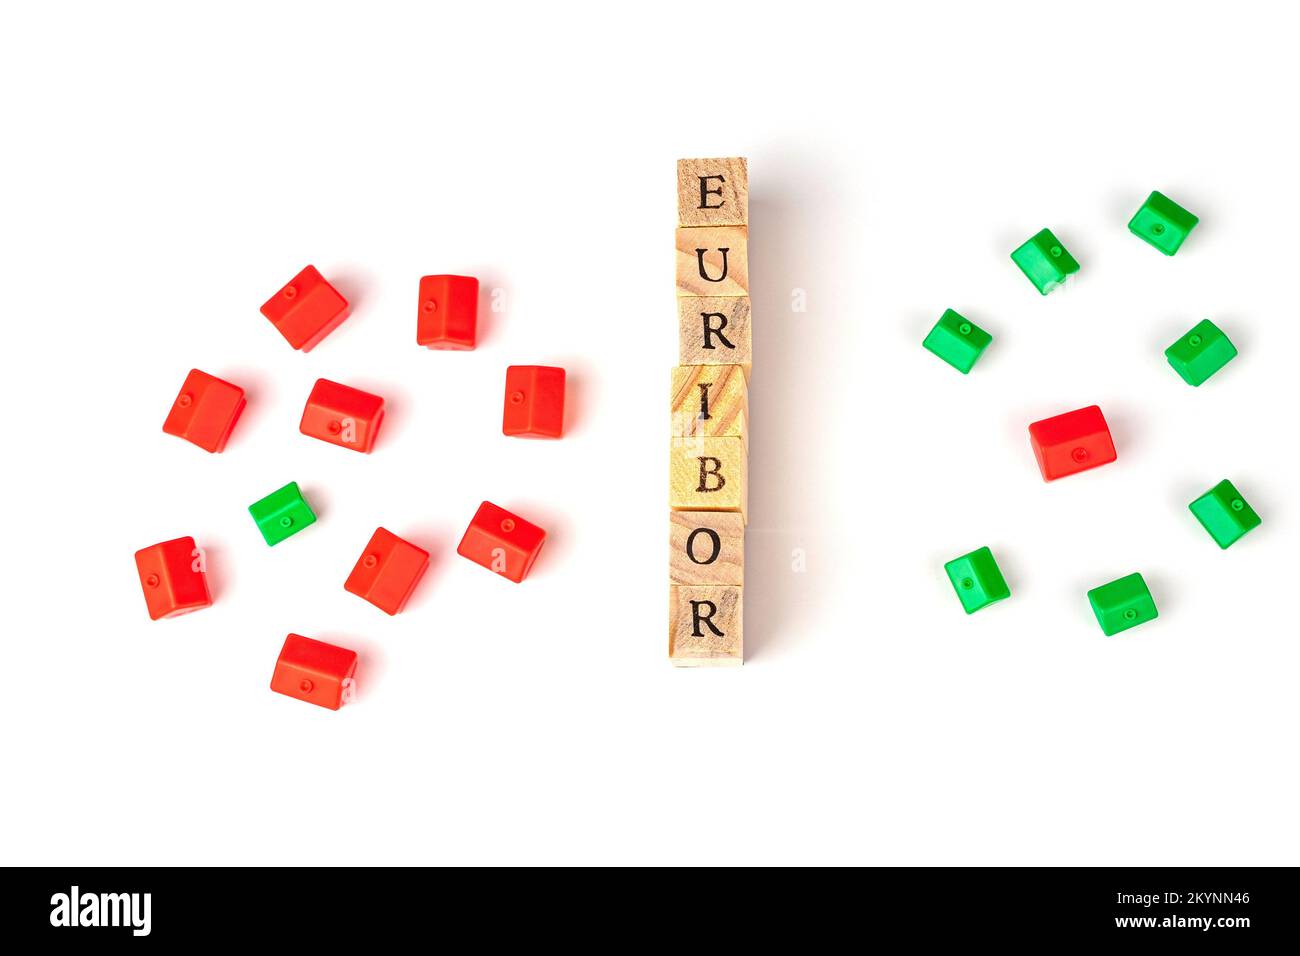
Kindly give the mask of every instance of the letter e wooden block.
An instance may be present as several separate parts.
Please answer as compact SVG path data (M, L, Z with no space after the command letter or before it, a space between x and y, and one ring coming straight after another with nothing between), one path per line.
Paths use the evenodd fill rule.
M737 437L747 441L747 420L748 408L747 385L743 369L736 365L684 366L674 368L672 375L671 404L671 433L673 437Z
M670 583L676 585L743 585L744 555L744 522L739 514L727 512L670 511Z
M747 163L744 157L681 159L677 162L679 226L692 226L747 225L748 199Z
M742 608L743 588L731 586L683 587L671 586L670 591L669 659L676 666L701 666L740 665L743 661Z
M750 300L748 296L725 297L709 296L704 297L680 296L678 300L679 320L679 361L681 365L739 365L744 369L747 379L751 368L752 344L750 321Z
M707 437L703 438L671 438L670 461L670 508L674 510L739 512L743 520L747 507L747 452L743 439L728 437Z
M716 296L727 297L748 295L747 228L742 226L678 228L676 232L676 259L677 293L682 296Z

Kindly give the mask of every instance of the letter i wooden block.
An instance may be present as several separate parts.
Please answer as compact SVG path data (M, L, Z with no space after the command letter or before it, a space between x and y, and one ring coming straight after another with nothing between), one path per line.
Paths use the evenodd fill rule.
M735 365L708 365L704 366L679 366L673 370L671 405L672 437L734 437L747 441L748 392L744 369Z
M676 234L676 288L678 299L679 366L673 370L670 395L669 660L677 666L740 665L743 661L743 613L744 530L747 510L748 382L751 366L751 345L748 261L748 188L746 159L740 158L678 160L678 226Z

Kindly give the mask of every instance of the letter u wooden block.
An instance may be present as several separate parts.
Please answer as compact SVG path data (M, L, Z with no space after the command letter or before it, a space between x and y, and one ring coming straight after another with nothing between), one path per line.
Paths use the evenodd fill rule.
M670 592L669 637L669 658L675 666L713 666L740 665L743 661L742 588L734 586L706 586L702 587L672 586Z
M677 293L681 296L717 296L721 297L748 296L749 290L747 248L747 227L741 226L678 228L676 232L676 265Z
M670 506L671 510L738 512L744 520L747 509L747 453L744 440L735 437L671 438L670 461Z

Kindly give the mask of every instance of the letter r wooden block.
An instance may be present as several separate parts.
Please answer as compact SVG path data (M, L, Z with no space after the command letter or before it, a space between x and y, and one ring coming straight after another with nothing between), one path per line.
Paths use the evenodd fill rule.
M676 260L677 294L681 296L711 296L728 297L748 295L747 227L742 226L678 228L676 232Z
M751 368L752 348L750 317L750 300L748 296L723 297L719 296L679 296L677 301L679 314L679 361L681 365L740 365L744 370L747 379Z
M669 657L675 666L716 666L739 665L743 663L742 588L733 586L684 587L670 586Z
M682 159L677 161L679 226L694 226L747 225L748 197L747 162L743 157Z
M670 508L674 510L739 512L743 521L747 507L747 452L743 439L730 437L706 437L702 438L672 438L670 453Z
M671 433L673 437L737 437L747 441L747 422L748 408L747 385L743 369L739 366L679 366L672 372L671 406Z
M744 561L744 522L739 514L727 512L674 511L670 514L669 553L670 584L695 586L712 585L743 585Z

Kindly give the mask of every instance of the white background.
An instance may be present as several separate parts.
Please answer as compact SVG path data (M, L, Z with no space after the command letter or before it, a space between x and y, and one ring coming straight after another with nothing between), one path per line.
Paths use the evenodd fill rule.
M895 863L1258 864L1297 863L1296 297L1291 284L1300 201L1295 132L1295 16L1252 4L896 5L869 17L838 4L696 4L611 6L30 4L8 13L0 44L3 96L2 259L6 433L0 855L10 863ZM672 265L676 157L749 157L755 358L744 669L679 672L665 661L667 387L676 352ZM417 279L441 271L473 274L505 296L473 354L433 353L414 344ZM290 630L360 651L358 703L331 713L268 691L274 658ZM148 621L131 553L187 533L208 549L216 606L176 620ZM1115 433L1119 462L1049 486L1040 481L1024 430L1029 421L1098 402ZM341 588L368 535L380 524L433 550L433 566L406 612L391 619ZM552 536L530 578L517 587L454 555L456 541L484 497L537 521ZM354 300L354 315L309 356L290 350L257 307L309 261ZM391 411L373 456L356 455L297 433L302 402L321 375L382 393ZM572 430L561 442L525 442L499 434L505 366L560 363L571 373ZM244 384L251 402L225 454L211 456L159 429L189 367ZM1225 328L1242 355L1204 387L1191 390L1165 365L1162 349L1203 316ZM1158 621L1108 640L1090 615L1087 589L1138 569L1161 608ZM1185 509L1189 500L1228 476L1263 516L1263 527L1221 552ZM942 562L987 543L1008 575L1013 598L967 618L943 575ZM1126 232L1126 221L1152 188L1166 192L1203 219L1177 258L1167 259ZM1049 225L1083 264L1070 286L1042 299L1007 259L1016 244ZM918 344L944 307L957 308L996 337L971 376L961 377ZM262 543L245 507L289 479L300 482L321 520L274 550Z

